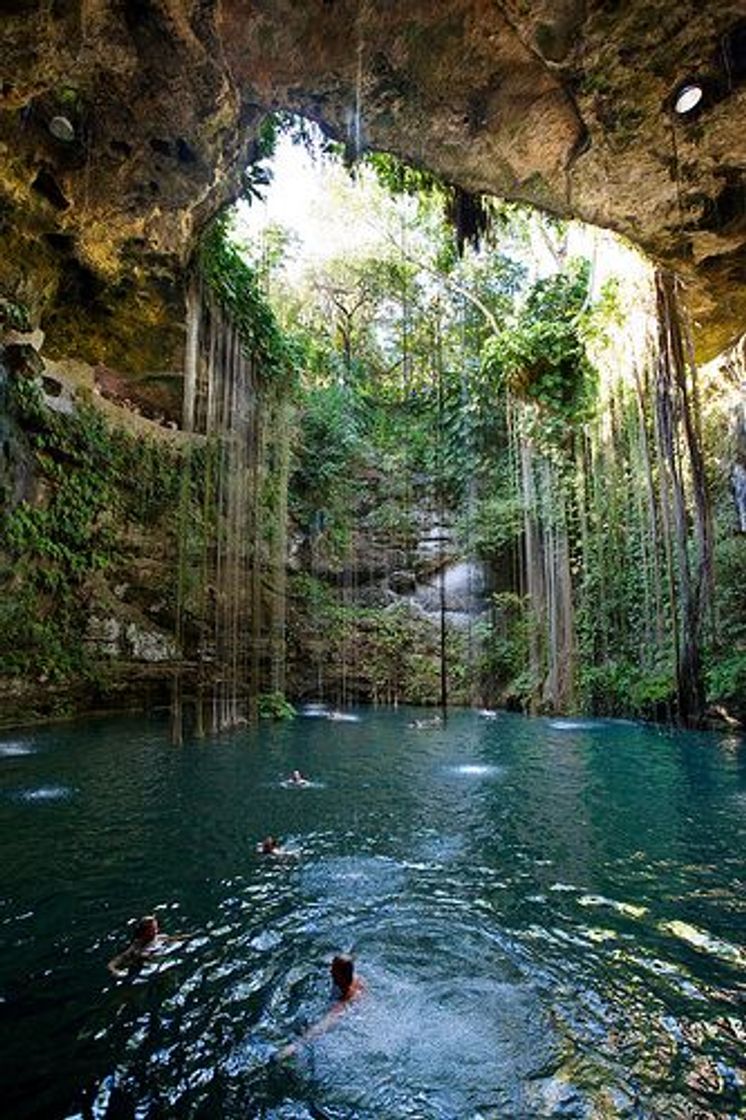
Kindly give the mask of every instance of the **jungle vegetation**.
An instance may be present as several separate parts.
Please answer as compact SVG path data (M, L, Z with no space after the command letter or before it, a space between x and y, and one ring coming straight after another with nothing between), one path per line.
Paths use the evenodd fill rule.
M193 262L201 294L231 326L210 312L212 347L246 355L258 404L248 427L253 449L241 461L251 508L230 532L252 534L230 579L244 583L248 640L235 638L232 659L250 679L255 713L287 714L286 698L325 684L334 700L437 702L441 657L446 651L451 700L545 712L576 712L700 722L713 704L743 717L746 693L746 548L730 486L737 441L734 401L744 371L726 363L715 371L697 370L678 283L609 236L490 199L474 198L386 155L367 156L349 171L340 153L303 122L278 116L267 123L261 151L268 160L284 134L311 148L324 167L326 229L347 228L353 235L338 249L304 257L291 224L275 221L249 233L238 209L207 228ZM69 417L44 409L33 369L6 382L6 413L37 479L36 501L4 495L3 603L2 675L100 684L110 670L81 638L105 584L125 587L138 542L150 534L178 563L158 568L157 624L174 635L176 657L215 659L215 626L229 592L215 588L221 549L220 511L232 492L218 476L227 445L210 436L190 448L119 432L88 404ZM468 633L449 631L442 647L432 626L398 601L361 594L362 572L374 572L370 541L383 541L392 557L375 578L389 583L411 564L424 509L452 528L445 562L476 557L494 573L488 610ZM265 162L247 170L245 197L253 210L271 178ZM245 625L228 609L232 631Z

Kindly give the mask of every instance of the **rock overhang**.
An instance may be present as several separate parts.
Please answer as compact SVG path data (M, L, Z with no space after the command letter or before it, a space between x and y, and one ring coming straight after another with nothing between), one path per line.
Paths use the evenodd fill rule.
M486 192L615 229L682 277L701 356L710 357L742 331L746 320L746 128L746 87L735 54L744 14L738 3L606 2L502 0L415 0L395 6L382 0L260 0L134 0L49 6L17 0L0 28L0 233L6 246L0 262L0 290L29 305L47 331L50 351L110 362L134 373L181 363L184 279L194 241L210 216L235 196L266 113L281 108L304 113L349 144L384 149L472 191ZM692 78L707 85L706 104L689 120L672 110L675 91Z

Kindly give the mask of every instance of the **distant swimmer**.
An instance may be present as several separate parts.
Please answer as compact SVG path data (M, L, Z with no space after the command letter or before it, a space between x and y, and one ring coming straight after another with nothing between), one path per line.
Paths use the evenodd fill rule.
M440 728L442 724L442 717L438 716L429 719L420 719L412 721L406 725L410 728L419 730L436 729Z
M279 858L284 857L295 858L300 854L296 851L291 851L283 847L280 843L278 839L268 834L261 842L257 844L257 850L260 854Z
M308 786L310 783L309 779L303 776L300 771L296 769L292 773L288 781L290 784L298 786Z
M332 983L332 1006L320 1021L307 1030L299 1040L283 1048L279 1055L282 1059L295 1053L300 1046L323 1034L330 1029L345 1010L365 993L366 989L364 981L355 975L354 960L349 954L339 954L333 958L330 968Z
M111 974L119 978L126 977L131 970L136 970L167 944L174 943L190 939L193 935L189 933L178 933L170 936L160 933L158 921L154 915L146 915L137 922L132 940L125 950L108 962L107 967Z

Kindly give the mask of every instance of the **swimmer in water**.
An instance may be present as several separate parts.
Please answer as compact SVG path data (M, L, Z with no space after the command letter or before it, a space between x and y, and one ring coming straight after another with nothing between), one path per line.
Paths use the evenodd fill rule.
M349 954L339 954L334 957L331 963L330 970L334 990L336 994L336 1002L337 1010L341 1010L339 1004L349 1003L360 997L366 989L362 980L354 974L354 959Z
M298 858L300 854L298 851L289 850L283 847L275 837L269 835L256 845L258 854L280 858Z
M302 775L300 771L296 769L292 773L288 781L290 784L300 786L307 786L310 784L309 780Z
M436 729L440 727L442 723L442 717L437 716L430 719L426 719L414 720L407 725L409 728L421 730L432 729Z
M131 970L137 970L153 955L166 944L187 940L194 935L186 933L180 933L168 936L160 933L158 921L154 915L145 915L136 925L133 938L128 947L108 962L107 967L111 974L118 978L126 977Z
M355 975L354 960L349 954L339 954L333 958L330 969L332 984L333 1003L326 1015L308 1030L304 1034L297 1042L289 1044L281 1050L279 1055L280 1059L292 1056L301 1045L314 1039L329 1030L345 1010L365 993L366 987L362 979Z

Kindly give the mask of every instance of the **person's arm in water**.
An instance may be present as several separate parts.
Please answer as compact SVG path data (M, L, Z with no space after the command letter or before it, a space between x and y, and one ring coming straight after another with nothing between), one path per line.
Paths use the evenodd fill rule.
M107 967L108 971L114 976L118 978L123 978L127 976L130 969L142 963L143 959L143 954L140 947L133 941L125 950L118 954L108 962Z
M338 994L331 1008L320 1020L303 1033L300 1039L283 1047L279 1054L280 1058L290 1057L303 1045L326 1033L336 1022L344 1011L365 993L367 987L359 977L354 976L352 960L348 957L338 956L333 959L331 971L333 981Z
M126 977L129 970L140 966L149 957L164 945L190 939L195 934L184 932L168 935L160 933L157 917L148 914L138 922L134 930L135 935L126 949L108 962L107 967L111 974L118 978Z

